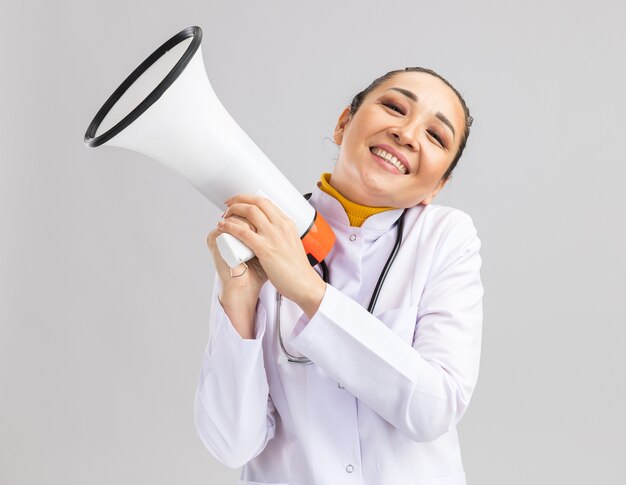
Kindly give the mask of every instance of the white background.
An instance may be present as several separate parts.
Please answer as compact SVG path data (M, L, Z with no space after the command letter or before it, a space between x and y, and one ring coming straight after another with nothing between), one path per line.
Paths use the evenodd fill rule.
M470 485L626 483L621 463L626 449L625 340L626 258L624 120L626 111L625 6L617 1L315 1L31 1L2 3L0 29L0 483L9 485L58 484L234 484L239 473L224 468L204 450L193 428L193 396L205 342L213 271L204 239L221 213L180 177L143 156L117 149L87 149L81 142L88 123L115 87L157 46L188 25L202 26L205 66L218 97L250 136L302 192L310 191L322 171L331 171L337 151L330 139L338 115L354 94L388 70L414 65L432 67L453 82L464 95L476 119L468 147L451 182L436 202L461 208L472 215L483 243L485 314L481 377L470 407L460 426L462 451Z

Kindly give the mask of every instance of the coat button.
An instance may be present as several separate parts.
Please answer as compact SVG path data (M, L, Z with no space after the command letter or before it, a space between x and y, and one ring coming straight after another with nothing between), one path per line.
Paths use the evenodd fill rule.
M349 463L346 467L346 472L348 473L352 473L354 470L354 466L350 464Z
M349 240L351 241L355 241L357 239L357 235L356 234L352 234L349 236Z

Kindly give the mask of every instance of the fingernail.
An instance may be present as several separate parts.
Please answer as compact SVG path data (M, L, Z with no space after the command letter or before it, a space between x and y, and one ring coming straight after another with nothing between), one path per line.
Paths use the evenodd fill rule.
M224 227L225 223L223 220L221 220L217 222L217 227L221 229Z

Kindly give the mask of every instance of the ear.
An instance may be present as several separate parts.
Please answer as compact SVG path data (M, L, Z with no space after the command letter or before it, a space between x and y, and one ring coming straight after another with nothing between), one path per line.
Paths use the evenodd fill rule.
M441 179L436 187L431 194L424 199L421 203L424 205L429 205L441 189L445 186L448 181L450 177L449 177L445 179Z
M339 118L334 132L333 139L336 145L341 145L343 138L344 129L350 120L351 119L350 114L350 107L346 107L342 112Z

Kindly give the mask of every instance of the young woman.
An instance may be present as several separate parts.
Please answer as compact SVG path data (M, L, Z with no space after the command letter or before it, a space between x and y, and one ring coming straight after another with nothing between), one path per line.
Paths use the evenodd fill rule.
M232 468L244 465L240 484L336 485L343 484L402 485L465 485L456 426L467 407L477 380L480 352L483 289L480 278L480 243L470 217L461 211L430 203L448 181L465 145L472 119L460 94L438 74L420 67L387 73L356 96L340 115L333 137L340 149L335 171L323 175L309 201L331 226L338 238L322 269L310 267L293 222L268 200L244 193L229 200L224 216L207 240L218 270L211 315L211 333L204 359L195 401L196 426L203 443L219 461ZM231 272L216 250L215 238L224 231L244 241L258 256L244 268Z

